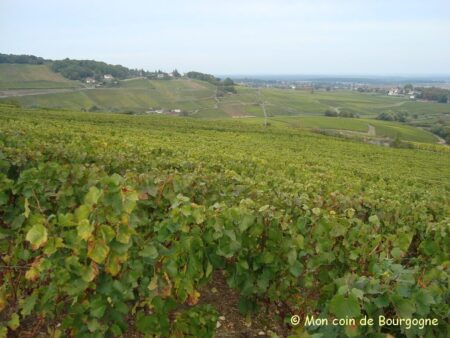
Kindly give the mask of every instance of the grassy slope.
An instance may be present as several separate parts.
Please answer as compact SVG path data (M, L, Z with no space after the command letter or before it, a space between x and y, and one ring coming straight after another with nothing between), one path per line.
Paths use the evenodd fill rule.
M382 136L388 137L394 139L398 136L400 139L410 141L426 143L436 143L438 138L431 133L422 129L406 125L401 123L384 121L373 120L369 122L375 127L377 135Z
M396 122L384 121L369 119L341 118L317 116L277 116L268 118L271 125L280 126L288 126L296 128L317 129L347 130L353 132L364 133L368 133L368 126L371 125L375 127L376 137L386 137L394 139L398 136L401 140L426 143L436 143L436 137L432 134L424 130ZM244 119L243 122L249 124L261 125L263 122L263 118L252 118L250 119Z
M95 105L102 110L117 111L124 111L128 110L139 111L145 111L151 108L180 109L193 112L197 110L200 112L204 110L211 112L215 103L213 99L214 91L213 87L206 83L196 81L184 80L160 81L150 81L141 79L120 82L120 88L109 88L91 89L67 93L57 93L20 97L14 98L26 107L43 107L77 109L89 109ZM224 117L226 114L212 114L216 117Z
M287 116L304 116L299 120L282 121L297 127L350 130L360 132L367 132L367 122L353 119L332 119L321 116L325 110L334 109L356 113L365 118L373 118L382 112L393 111L404 111L417 116L411 123L425 126L428 120L450 116L450 105L426 102L414 102L403 98L389 97L384 95L342 91L329 92L317 91L312 93L308 90L292 90L269 88L257 89L237 86L237 94L215 98L215 87L205 82L185 79L171 80L149 80L140 78L120 82L120 87L83 90L69 93L56 93L13 98L26 107L42 107L61 108L78 110L83 109L87 110L95 106L102 110L118 112L130 111L143 112L153 108L178 109L188 112L191 116L201 118L223 118L231 116L247 116L264 117L260 102L265 102L267 114L283 119ZM6 83L13 84L23 88L32 84L36 89L40 86L57 88L74 84L50 71L47 66L19 65L0 65L0 87ZM371 124L376 127L377 136L394 138L398 135L405 140L432 143L436 143L436 138L429 133L403 125L374 120ZM306 118L316 114L316 118ZM273 118L272 123L277 123Z
M305 90L290 90L266 88L260 90L261 96L255 88L237 87L238 94L220 97L218 105L214 97L215 87L205 82L182 79L178 80L159 80L135 79L120 82L120 89L114 88L107 88L91 90L86 93L88 100L78 104L66 94L55 94L31 97L17 98L24 106L63 107L70 109L89 108L95 105L103 109L117 111L129 109L144 111L150 108L182 109L197 117L216 117L248 115L263 117L263 112L259 103L265 102L268 115L323 115L324 110L335 109L356 113L363 117L376 117L380 112L395 111L406 111L411 115L418 114L417 122L425 118L443 116L450 113L450 105L434 103L409 101L404 98L397 98L380 95L345 91L327 92L317 91L313 93ZM80 92L72 95L81 96ZM129 100L124 96L130 96Z
M47 65L37 65L15 64L0 64L0 89L28 89L59 88L69 88L80 87L80 82L72 81L66 79L60 75L50 70Z

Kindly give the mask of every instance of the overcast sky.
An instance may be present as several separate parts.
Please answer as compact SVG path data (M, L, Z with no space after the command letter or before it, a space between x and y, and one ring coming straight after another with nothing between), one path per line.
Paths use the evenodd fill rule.
M67 1L57 0L0 0L0 53L31 54L53 59L70 58L100 60L135 68L189 71L195 70L217 74L330 74L363 75L450 74L450 0L296 0L214 0L172 1L130 0L124 1L88 0Z

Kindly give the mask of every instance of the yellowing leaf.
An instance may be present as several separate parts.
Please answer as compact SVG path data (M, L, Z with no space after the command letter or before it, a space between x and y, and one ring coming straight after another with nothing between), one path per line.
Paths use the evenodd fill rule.
M188 305L192 306L197 304L199 300L200 296L200 293L198 291L194 290L193 293L189 294L187 299L186 302Z
M17 313L13 313L15 314L12 314L10 319L7 324L10 329L14 331L19 327L20 323L19 317Z
M172 283L169 278L169 277L165 271L164 273L164 278L166 282L166 286L163 288L159 294L162 298L165 298L170 297L172 290Z
M93 205L97 203L99 198L101 195L101 191L97 188L94 186L95 187L91 187L85 197L85 203L89 205Z
M151 291L155 290L158 286L158 277L156 274L151 280L148 286L148 289Z
M125 259L126 261L126 255L123 256L125 257L117 256L115 253L111 254L109 258L105 268L106 272L107 272L113 276L115 276L120 272L121 268L121 264Z
M115 234L114 229L107 225L101 225L100 228L100 233L105 242L108 243L113 239L115 238Z
M312 209L312 213L317 216L320 215L321 210L319 210L321 209L316 207Z
M83 239L87 241L91 238L94 227L92 224L90 224L89 220L85 219L79 222L77 229L78 236Z
M38 272L37 268L32 267L26 272L25 276L25 280L26 279L30 281L35 281L39 276L39 270Z
M47 230L43 224L37 223L38 224L34 224L28 232L26 236L26 240L31 243L33 249L35 250L44 245L47 241L48 235Z
M44 250L44 253L49 256L53 254L57 251L58 248L64 247L63 240L62 238L50 238L47 243Z
M79 221L83 220L88 218L89 216L90 211L88 206L84 205L82 205L76 209L75 214L76 220Z
M345 210L346 214L348 218L353 218L355 214L355 210L353 208L349 208Z
M83 267L82 269L81 278L86 282L90 282L95 279L95 278L98 273L98 269L96 268L96 264L92 262L92 264L88 266Z
M89 257L95 262L99 264L104 262L109 252L109 247L103 242L105 241L98 240L96 241L90 242L88 248L88 257Z
M41 258L36 258L32 264L29 270L26 272L25 277L27 280L32 281L36 280L39 276L40 272L40 267L43 261L43 259Z
M131 191L132 192L129 191L124 198L123 203L123 209L126 213L131 214L131 213L134 209L136 205L136 202L139 198L139 196L137 192Z
M126 244L128 244L130 240L131 230L127 225L121 224L118 227L116 236L116 240L121 243Z
M25 218L28 218L30 213L29 204L28 200L29 199L25 198L24 207L24 212L23 214Z
M7 303L7 297L6 290L6 286L1 286L0 289L0 313L6 307Z

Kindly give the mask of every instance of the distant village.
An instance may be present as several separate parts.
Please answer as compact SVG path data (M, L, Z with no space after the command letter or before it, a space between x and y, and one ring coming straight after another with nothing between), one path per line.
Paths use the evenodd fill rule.
M413 100L436 101L440 103L450 103L450 82L440 83L417 83L415 87L411 84L395 85L391 83L385 83L378 81L369 81L365 82L360 79L335 79L331 78L304 80L267 80L243 78L235 81L237 84L256 88L275 88L293 90L307 90L313 93L316 91L335 91L344 90L355 91L363 93L373 93L395 97L404 97Z
M109 74L104 74L103 77L99 76L95 78L93 77L87 77L84 79L84 83L91 86L100 87L106 85L117 85L118 81L114 77L113 75ZM181 77L185 75L175 70L169 73L161 71L149 72L141 72L138 77L150 79L159 80L171 79Z
M368 83L348 80L344 81L316 80L300 80L293 81L281 80L240 79L235 82L229 79L232 84L257 88L276 88L292 90L309 90L312 94L315 91L328 91L346 90L370 93L375 93L395 97L403 97L412 100L436 101L442 103L450 103L450 90L432 86L415 87L411 84L406 84L402 86L389 86L388 84L376 83ZM154 72L139 72L135 78L146 78L150 80L167 80L184 77L195 78L216 84L220 83L220 79L217 79L211 75L193 72L182 74L175 70L169 73L159 70ZM83 80L85 84L93 88L106 87L113 87L119 85L119 79L117 79L111 74L104 74L103 76L87 77ZM185 113L179 109L164 110L156 109L150 109L147 113L182 115ZM128 81L123 79L120 81ZM218 80L219 82L213 82Z
M101 77L97 77L97 79L93 77L87 77L84 82L88 85L94 86L96 87L100 87L106 84L114 84L114 85L118 84L118 81L110 74L105 74L102 79Z
M396 88L390 88L387 94L389 96L407 96L408 98L413 100L416 99L416 96L421 94L421 92L411 89L407 88L407 89L399 87L394 87Z

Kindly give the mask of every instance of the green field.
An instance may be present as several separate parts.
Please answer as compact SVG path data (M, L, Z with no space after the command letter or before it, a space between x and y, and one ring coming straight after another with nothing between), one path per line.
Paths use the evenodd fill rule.
M190 112L195 115L197 113L202 114L204 110L213 110L214 104L213 96L214 92L213 88L208 84L203 82L188 80L156 81L141 80L121 81L120 87L90 89L80 90L68 93L56 93L15 97L14 99L22 105L26 107L37 107L60 108L76 110L82 109L87 110L95 106L100 110L109 111L129 111L144 112L150 109L161 108L168 110L179 109ZM212 116L218 117L222 117L226 115L219 111Z
M74 88L82 86L79 82L71 81L52 71L50 69L47 65L8 64L0 64L0 89L41 89Z
M14 100L24 107L113 112L142 113L163 109L166 113L179 110L191 117L221 119L229 117L246 118L245 123L261 123L260 119L264 117L263 103L272 124L287 124L292 127L335 131L348 136L393 140L397 138L407 141L427 143L435 143L439 140L425 130L393 122L378 121L373 118L383 112L408 112L409 125L431 128L438 121L450 121L450 105L431 102L419 102L397 97L389 97L385 95L352 91L319 91L266 88L259 89L240 86L236 86L237 93L216 97L216 87L207 82L188 79L150 80L142 78L119 81L117 86L106 85L100 88L79 88L69 92L61 92L9 97L2 100ZM77 82L69 81L50 71L46 65L16 65L2 64L0 68L0 88L16 88L19 93L21 88L61 88L81 85ZM323 116L326 110L355 113L360 119L329 118ZM373 126L375 134L369 129L369 125Z
M294 128L301 128L310 129L344 131L352 132L355 134L347 133L347 135L364 136L376 139L379 138L383 139L386 138L393 139L398 138L405 141L428 143L437 143L437 138L433 134L422 129L403 124L397 122L383 121L371 119L355 118L323 117L325 116L275 116L267 118L271 126L286 126ZM265 119L261 118L247 118L242 120L243 123L258 125L263 125ZM374 128L374 134L370 136L369 125Z
M143 112L157 108L166 110L181 109L193 117L220 118L228 116L253 116L260 117L264 116L261 104L265 103L267 113L272 116L323 115L326 110L334 110L353 113L363 117L373 118L383 112L407 112L412 123L426 125L429 119L449 118L450 114L450 105L428 102L415 102L403 97L389 97L385 95L352 91L319 91L266 88L258 89L240 86L236 86L237 94L216 97L216 88L210 83L183 78L175 80L150 80L142 78L119 81L118 87L110 88L92 89L88 91L68 93L57 93L18 97L14 99L25 107L38 107L88 110L94 106L101 110L118 112L123 111ZM53 72L45 65L25 65L3 64L0 67L0 89L51 88L79 87L81 83L68 80Z
M14 336L27 336L31 323L38 323L41 336L109 337L131 336L188 337L255 337L263 330L280 336L305 337L446 337L449 306L448 267L450 203L450 153L445 151L389 148L317 134L304 128L348 127L361 134L369 121L382 130L393 125L367 119L334 120L323 117L276 117L270 127L262 127L257 118L210 120L165 116L152 116L25 109L0 104L0 257L2 268L0 278L0 332ZM292 314L304 320L306 314L323 314L328 318L437 318L438 325L416 326L293 326L289 324ZM227 325L217 326L220 316L225 316Z
M404 98L396 98L378 94L372 94L347 91L328 92L322 91L292 90L268 88L261 89L259 95L256 89L236 86L238 94L215 98L215 88L210 83L185 79L175 80L157 80L137 79L135 80L121 81L119 91L115 88L92 89L86 94L89 100L73 100L65 93L50 94L30 97L18 97L18 101L27 107L52 107L72 109L88 109L94 105L104 110L111 111L117 111L131 109L142 112L154 107L166 109L183 109L191 115L201 117L246 116L264 116L260 104L265 101L268 115L322 115L326 110L335 109L352 113L371 118L376 117L380 112L397 111L408 112L414 122L418 123L425 119L442 117L450 114L450 105L428 102L420 102L410 101ZM132 95L129 100L124 97L128 95ZM79 92L72 95L80 95Z

